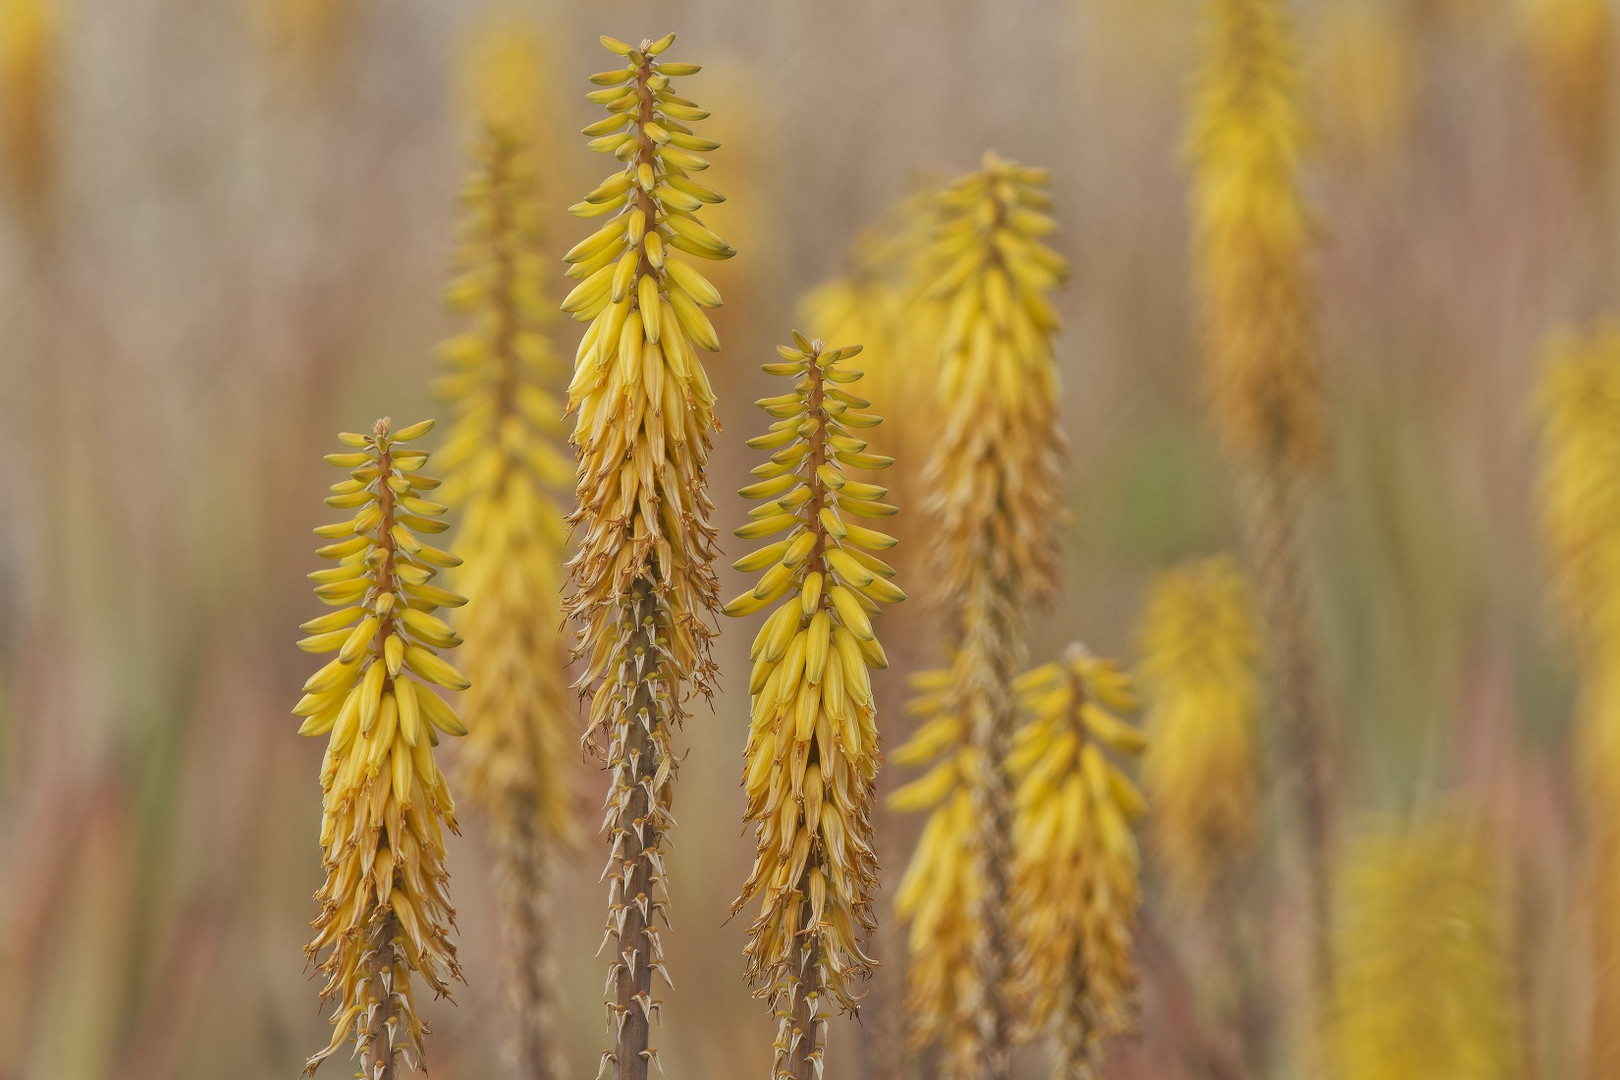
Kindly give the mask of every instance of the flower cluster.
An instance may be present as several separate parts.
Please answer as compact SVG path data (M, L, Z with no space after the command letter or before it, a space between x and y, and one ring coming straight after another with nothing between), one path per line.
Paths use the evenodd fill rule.
M1145 725L1151 741L1144 758L1144 778L1154 809L1151 825L1157 853L1177 893L1196 903L1205 899L1225 871L1238 865L1251 848L1259 822L1259 760L1260 652L1257 621L1247 581L1231 559L1216 556L1165 572L1154 587L1141 630L1141 679L1148 701Z
M871 970L862 939L874 929L872 909L877 867L872 845L873 786L879 764L878 735L869 669L888 665L871 623L881 604L904 600L890 567L874 553L893 547L895 539L856 520L889 518L897 508L882 501L886 488L852 479L847 471L884 469L893 460L870 452L860 432L880 422L849 388L862 374L842 364L862 347L827 348L796 333L793 346L779 347L782 362L765 365L767 373L793 379L791 391L757 402L774 420L768 432L748 445L773 452L742 496L763 501L736 535L751 540L782 536L736 562L736 569L761 575L757 585L725 606L727 615L745 615L778 604L751 646L752 717L744 777L747 812L756 836L756 861L732 910L761 901L747 950L749 979L773 1002L780 1020L772 1075L790 1079L820 1074L827 1019L833 1003L853 1013L858 999L849 984Z
M460 971L449 935L455 919L448 897L443 829L456 829L452 800L431 751L440 736L467 733L455 710L432 687L465 690L469 681L438 654L461 640L434 611L463 604L462 597L431 582L440 569L459 565L459 559L419 538L446 530L446 507L421 495L440 483L422 471L429 454L406 445L430 431L432 420L394 431L384 418L371 433L339 435L351 451L328 455L327 461L349 472L349 478L333 485L327 504L354 516L315 530L327 543L317 553L336 565L311 574L317 597L335 611L303 624L302 650L337 654L308 680L294 714L305 718L300 735L329 737L320 775L324 798L320 840L327 879L315 896L322 906L307 951L327 979L320 996L334 1003L332 1042L307 1062L310 1073L353 1034L367 1077L376 1069L391 1074L396 1056L419 1066L425 1029L413 1002L412 975L442 995Z
M624 64L590 77L599 88L586 96L610 115L584 129L593 150L614 156L623 165L570 211L578 217L609 220L567 253L568 276L579 281L561 308L589 325L578 348L567 408L576 415L576 508L570 519L579 541L565 609L581 628L575 654L585 661L581 684L592 689L588 731L603 742L612 779L607 798L610 967L608 1011L617 1047L608 1054L620 1076L644 1076L653 1052L646 1045L653 1012L652 977L663 968L657 926L665 903L663 850L676 762L670 736L684 715L683 699L692 688L708 694L713 676L708 618L717 605L715 533L705 483L715 396L696 349L718 350L719 340L704 310L721 304L718 292L687 258L725 259L734 251L698 219L699 210L723 197L693 179L716 144L690 129L708 113L674 91L673 79L697 72L694 64L659 59L675 39L671 35L636 47L610 38L601 40Z
M1142 795L1107 752L1129 758L1143 752L1142 733L1119 718L1137 709L1130 678L1114 664L1073 647L1063 662L1043 665L1022 676L1016 685L1024 720L1008 765L1016 781L1017 816L1012 911L1018 939L1016 982L1029 1032L1052 1029L1059 1077L1093 1077L1102 1039L1126 1030L1134 1020L1137 976L1132 951L1141 890L1139 856L1131 824L1146 811Z

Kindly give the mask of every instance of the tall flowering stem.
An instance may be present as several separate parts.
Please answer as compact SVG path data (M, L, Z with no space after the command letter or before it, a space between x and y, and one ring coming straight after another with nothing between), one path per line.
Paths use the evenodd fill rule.
M349 478L334 485L327 504L355 516L315 530L327 543L317 553L336 565L311 574L317 596L335 611L305 623L300 649L337 655L308 680L294 714L305 718L299 734L330 737L320 773L324 797L321 835L326 881L315 896L322 906L306 951L327 979L320 996L333 1004L333 1040L306 1063L309 1074L352 1037L366 1080L391 1080L402 1075L399 1062L420 1069L426 1028L415 1009L412 982L417 977L440 996L461 973L449 935L455 921L448 897L443 829L456 830L453 803L431 751L441 734L464 735L467 728L433 686L462 691L469 681L437 654L460 643L459 637L433 611L465 603L459 595L431 583L434 575L460 560L418 537L444 531L446 507L421 496L439 483L422 471L429 454L406 445L430 431L432 420L393 431L385 418L370 433L339 436L352 451L328 455L327 462L349 471Z
M656 1053L649 1047L654 974L664 972L658 925L666 902L664 856L676 759L670 742L690 692L712 693L711 618L719 600L712 562L717 552L705 477L715 398L695 347L716 350L720 343L703 309L720 305L719 293L683 256L723 260L734 252L695 215L723 197L690 177L709 164L700 154L716 147L687 126L708 114L672 89L672 79L697 72L697 65L659 60L675 38L671 35L636 47L606 37L602 41L624 66L594 75L590 101L606 106L610 116L585 128L593 150L614 155L623 166L570 211L583 219L611 215L609 221L567 253L569 276L581 280L561 307L589 326L579 346L567 409L576 416L577 507L569 519L579 540L565 609L580 628L575 653L585 663L580 685L591 695L587 740L601 749L611 774L604 829L609 836L609 913L604 947L611 953L607 1012L615 1046L603 1055L617 1079L644 1078Z
M747 812L756 834L756 860L732 911L758 900L762 911L750 928L747 971L758 996L769 998L779 1019L772 1074L778 1080L819 1080L831 1007L856 1012L858 997L851 984L872 970L863 940L876 928L872 910L878 870L872 844L873 787L879 764L878 735L869 668L888 666L870 622L880 605L905 599L891 579L895 572L874 553L892 547L896 540L855 520L890 517L898 508L882 502L886 488L850 479L847 471L885 469L893 459L869 452L860 432L880 422L849 388L862 374L840 363L860 353L861 345L830 349L795 332L793 345L778 348L782 361L764 366L767 373L795 380L791 391L756 403L775 419L768 433L750 440L750 447L774 451L742 495L763 501L736 535L751 540L783 535L735 563L744 573L763 572L757 585L725 606L727 615L746 615L780 604L760 628L751 650L751 724L744 777Z
M1017 785L1016 865L1012 909L1020 943L1016 976L1024 1020L1031 1033L1049 1029L1053 1036L1053 1076L1059 1080L1095 1080L1103 1041L1128 1029L1135 1020L1137 975L1132 949L1141 894L1139 853L1131 825L1145 812L1144 798L1116 761L1140 755L1145 743L1140 732L1120 718L1138 708L1129 677L1116 666L1074 645L1063 661L1036 668L1019 678L1016 689L1024 717L1009 765Z
M1006 1078L1015 1031L1009 994L1014 944L1008 913L1014 809L1007 763L1017 715L1010 684L1024 663L1027 610L1050 596L1056 571L1056 529L1062 517L1058 472L1064 443L1057 423L1058 381L1052 350L1058 321L1045 295L1063 277L1065 263L1041 242L1052 231L1045 171L1018 166L990 154L979 170L953 185L941 196L937 228L925 260L926 299L940 315L938 394L941 424L924 482L936 531L938 597L945 608L952 660L943 681L943 711L961 720L954 738L940 738L946 729L926 726L905 756L913 762L946 753L962 759L946 770L965 789L967 802L942 791L934 812L967 826L964 832L930 821L897 901L901 916L964 935L956 941L931 940L913 923L909 1004L919 1042L949 1041L952 1074ZM966 951L973 974L938 964L940 955ZM970 905L969 910L939 910L943 898Z
M490 817L514 1024L514 1059L520 1074L534 1080L560 1075L554 1019L557 997L551 961L550 869L557 847L577 841L571 774L577 709L568 685L568 646L561 631L561 580L566 538L564 512L551 493L565 489L573 471L562 450L561 365L543 329L553 310L545 301L533 170L527 137L511 124L491 123L477 149L477 168L464 188L465 217L449 304L470 318L472 326L441 349L449 371L438 386L441 396L454 403L457 417L440 457L446 473L444 499L464 512L453 550L467 563L454 579L469 601L459 625L471 642L463 665L473 684L465 699L472 722L462 755L466 794Z
M1324 409L1313 352L1311 307L1306 265L1311 222L1299 187L1299 158L1306 134L1300 99L1293 32L1285 0L1208 0L1206 60L1196 85L1190 140L1195 270L1202 310L1206 381L1216 427L1240 471L1247 542L1258 579L1261 613L1268 639L1275 699L1289 767L1299 796L1319 985L1329 979L1330 959L1326 946L1334 799L1330 763L1331 730L1319 668L1304 552L1305 496L1327 453Z

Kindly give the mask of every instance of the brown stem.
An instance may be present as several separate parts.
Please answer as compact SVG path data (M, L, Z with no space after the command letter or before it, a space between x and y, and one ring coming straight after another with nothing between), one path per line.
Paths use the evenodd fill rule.
M395 1065L397 1053L390 1041L390 1020L398 1021L394 1004L394 941L398 931L397 920L391 911L379 909L374 913L367 972L368 994L372 1003L369 1014L362 1014L365 1029L360 1050L362 1076L367 1080L395 1080L398 1074Z
M1332 981L1329 935L1331 931L1331 863L1333 796L1328 752L1330 736L1311 620L1311 609L1301 537L1302 522L1301 483L1288 467L1274 464L1256 470L1249 478L1248 525L1252 561L1258 569L1261 605L1270 651L1275 703L1288 766L1300 806L1304 864L1306 868L1314 983L1321 1002Z
M634 582L625 610L632 624L618 675L621 688L631 688L615 727L610 755L617 774L615 784L625 788L618 797L613 826L616 869L610 861L610 872L617 874L610 891L610 905L618 919L615 946L615 998L610 1010L616 1027L613 1076L618 1080L645 1080L649 1076L653 965L663 963L654 918L662 910L662 875L660 871L665 812L661 803L667 778L658 775L668 756L669 710L674 688L662 685L663 695L654 692L662 678L655 583L644 578ZM634 845L633 853L625 854L622 847Z
M1013 799L1007 765L1015 719L1010 690L1018 644L1011 628L1009 602L988 574L977 574L964 616L963 663L973 676L964 696L964 713L977 763L970 785L973 806L980 825L978 856L983 887L975 913L980 932L977 954L979 1000L975 1016L983 1080L1007 1080L1011 1073L1012 1015L1009 988L1014 948L1008 909L1011 890Z
M561 1074L555 1042L552 1005L555 995L547 946L549 891L544 872L546 848L539 827L541 811L535 789L528 785L515 785L503 795L509 805L497 817L496 847L499 866L501 915L508 956L507 969L511 984L516 1075L525 1080L552 1080Z

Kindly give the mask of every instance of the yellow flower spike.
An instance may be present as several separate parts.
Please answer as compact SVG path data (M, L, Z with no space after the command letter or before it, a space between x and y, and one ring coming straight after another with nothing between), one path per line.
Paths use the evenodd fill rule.
M761 912L751 926L746 971L758 997L768 1000L779 1019L772 1074L779 1080L819 1079L830 1010L819 1004L829 999L845 1011L856 1012L859 998L852 985L872 970L863 941L876 928L872 909L877 870L872 844L873 793L879 758L865 659L834 647L855 617L863 637L873 633L866 613L836 599L849 593L841 563L832 557L855 539L828 527L845 474L830 448L845 428L829 410L832 372L850 350L828 349L795 333L798 350L781 350L790 363L765 367L795 382L792 392L759 402L767 415L805 420L794 444L805 450L785 480L807 495L789 517L800 533L790 545L766 545L770 560L738 560L763 573L758 586L739 599L782 601L760 630L751 685L752 721L744 771L746 816L754 825L757 857L732 912L759 899ZM757 499L780 493L752 487Z
M376 520L367 535L378 556L365 561L358 606L311 623L338 631L366 607L375 612L330 646L342 653L305 685L310 692L294 713L311 717L299 730L309 736L331 733L322 777L324 815L321 833L326 881L316 895L322 909L306 952L326 979L321 1000L333 1003L331 1043L307 1061L308 1073L352 1038L365 1076L393 1075L400 1062L422 1068L424 1027L414 1010L410 983L419 978L438 995L449 994L449 982L462 976L449 935L455 916L448 902L443 827L456 831L453 809L419 729L419 715L428 715L440 728L460 727L449 707L399 667L396 654L413 673L423 666L410 661L423 647L408 643L414 632L394 611L414 610L428 618L436 605L419 600L412 610L402 601L404 571L435 572L394 541L400 501L419 488L413 480L399 494L400 457L408 457L418 469L427 455L399 449L386 418L360 440L364 462L353 470L375 497ZM436 677L454 669L434 655L425 670ZM413 438L428 429L415 424L402 432ZM358 652L348 645L364 635Z
M1604 322L1585 330L1561 332L1550 343L1537 397L1544 427L1539 499L1543 533L1549 550L1555 596L1571 631L1581 678L1575 715L1579 792L1588 830L1586 838L1594 955L1589 1055L1595 1075L1620 1067L1620 991L1604 973L1620 962L1620 784L1620 724L1615 720L1620 702L1620 323Z
M463 517L450 554L423 549L419 558L433 565L462 566L450 578L468 600L455 625L472 644L462 652L468 737L462 747L459 776L472 803L490 821L514 1056L541 1076L562 1074L556 1027L557 990L550 975L551 883L558 850L579 843L573 776L578 706L569 688L568 643L562 631L561 587L567 549L565 513L556 497L572 481L560 393L567 375L548 334L557 317L548 300L536 171L538 117L492 112L503 96L483 109L486 121L463 193L463 217L448 300L456 307L459 281L473 278L482 284L475 301L460 306L466 327L440 349L445 369L437 390L456 412L439 458L446 472L440 502L457 507ZM423 646L440 651L460 642L455 629L435 617L407 609L401 621ZM433 703L425 693L419 706L424 724L446 731ZM539 90L537 70L520 82L525 103ZM538 48L538 42L523 36L494 50ZM416 513L434 513L437 504L411 506ZM401 699L402 732L408 709Z
M919 847L909 873L914 896L929 892L954 902L971 898L975 909L936 915L939 922L967 935L944 951L955 964L969 956L972 979L938 973L934 958L913 954L908 1000L917 1045L944 1042L948 1075L1006 1078L1016 1031L1010 995L1014 945L1008 909L1014 816L1006 761L1018 717L1009 682L1024 660L1027 611L1049 597L1054 585L1061 506L1058 467L1065 443L1058 425L1058 379L1052 351L1057 325L1045 296L1064 276L1066 264L1039 239L1051 231L1044 171L1022 167L987 153L980 170L956 182L938 197L932 240L921 257L921 296L940 317L936 386L939 426L923 483L930 492L939 595L947 606L947 637L952 649L947 711L965 718L945 752L983 764L955 770L973 805L968 835L952 838L979 869L969 871ZM850 549L866 576L849 584L864 595L845 599L851 610L887 592L875 582L886 565L857 548ZM838 451L838 460L861 469L883 459L857 448L854 440ZM882 663L881 647L861 639L853 615L851 645L872 663ZM972 891L925 875L976 873ZM960 813L953 798L937 805L934 815ZM902 904L901 917L915 920L923 908ZM938 730L926 724L919 738ZM883 546L873 532L870 548Z
M1240 868L1251 851L1259 824L1259 647L1257 622L1248 584L1232 559L1217 557L1190 563L1162 575L1154 587L1139 636L1142 653L1141 679L1148 701L1145 724L1150 740L1142 775L1154 809L1150 824L1156 853L1177 895L1195 904L1203 903L1219 880Z
M602 149L622 164L575 212L614 214L595 264L561 306L588 326L579 344L566 410L575 417L576 508L569 519L579 539L565 610L580 631L574 654L584 662L580 685L592 691L587 738L603 752L612 778L606 802L609 845L608 1004L615 1080L643 1080L655 1055L649 1048L654 975L663 973L659 926L665 905L664 850L676 760L671 743L691 692L712 693L711 625L719 601L712 563L717 553L705 484L715 397L696 347L714 350L719 344L688 287L669 273L669 257L656 266L648 241L704 258L727 258L733 250L692 216L658 194L668 188L710 203L720 197L688 177L703 164L673 143L655 143L647 127L690 135L690 127L669 110L689 104L676 93L669 77L696 67L666 63L647 41L641 48L604 38L605 47L625 59L629 78L586 95L626 121L628 141ZM643 236L638 250L629 245L630 226L635 214Z
M1103 747L1130 755L1141 752L1142 740L1120 738L1118 728L1133 732L1105 705L1105 686L1129 685L1116 665L1074 646L1062 663L1049 664L1030 672L1018 697L1025 720L1017 735L1010 762L1016 785L1015 865L1012 915L1019 943L1015 981L1029 1035L1049 1028L1053 1036L1054 1076L1093 1076L1104 1040L1127 1030L1135 1020L1137 974L1132 952L1141 889L1138 850L1130 826L1145 809L1142 796Z
M1300 86L1294 28L1287 0L1206 0L1205 61L1195 83L1187 148L1191 169L1192 266L1200 310L1204 381L1215 428L1244 484L1240 506L1274 684L1271 688L1286 770L1297 777L1294 812L1308 877L1310 963L1316 991L1324 994L1332 978L1327 933L1332 922L1330 864L1334 824L1333 756L1334 724L1320 671L1312 593L1305 566L1307 497L1328 456L1328 434L1315 345L1311 289L1306 268L1313 227L1300 185L1301 156L1308 139Z
M1284 461L1299 468L1318 464L1326 446L1317 371L1311 354L1311 323L1305 265L1311 223L1298 186L1299 157L1307 136L1298 94L1292 27L1283 0L1208 0L1208 54L1198 82L1188 149L1193 171L1192 208L1195 227L1195 271L1202 298L1207 382L1219 431L1240 460L1260 462Z
M1338 923L1333 938L1337 979L1326 1042L1332 1075L1347 1080L1413 1080L1440 1076L1487 1080L1504 1080L1519 1074L1521 1063L1515 1028L1517 982L1511 969L1499 872L1485 844L1486 829L1452 811L1431 809L1409 822L1380 821L1370 824L1346 849L1339 871Z

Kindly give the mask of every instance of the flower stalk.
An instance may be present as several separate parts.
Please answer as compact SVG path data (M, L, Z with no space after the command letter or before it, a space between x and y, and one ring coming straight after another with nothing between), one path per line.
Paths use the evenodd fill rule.
M708 113L675 92L672 80L698 72L698 65L660 60L674 36L633 46L604 36L603 43L624 65L595 75L588 99L607 108L609 116L584 129L593 150L615 156L623 165L570 211L577 217L610 219L567 253L568 276L580 280L561 308L589 326L579 345L567 408L575 417L576 508L569 519L579 539L564 610L580 629L574 653L584 664L579 686L591 696L587 741L604 755L612 779L607 797L609 913L604 945L610 956L607 1012L614 1045L603 1057L616 1080L644 1080L656 1055L648 1043L655 1014L654 975L664 975L659 928L666 902L664 852L677 759L670 744L691 693L712 694L711 619L717 606L716 548L705 478L715 397L695 349L718 350L719 340L703 309L720 305L720 294L686 258L725 259L734 251L696 217L700 209L723 197L693 179L717 144L690 131Z
M462 753L464 790L490 821L512 1019L514 1064L527 1080L548 1080L562 1071L555 1020L557 994L552 969L551 870L558 849L578 842L571 776L577 708L568 690L568 646L561 631L561 571L566 543L565 515L551 493L565 489L573 470L564 456L560 366L543 326L551 310L545 299L529 135L514 123L490 121L478 147L476 171L464 189L465 216L456 277L446 299L473 324L441 349L448 371L438 386L440 396L454 404L458 416L440 455L446 473L444 500L462 510L463 524L452 549L466 562L454 579L469 601L458 624L474 645L466 651L464 668L473 684L464 700L472 722Z
M1331 768L1333 728L1322 683L1305 555L1305 519L1310 486L1328 456L1324 408L1312 341L1313 325L1305 260L1312 226L1299 184L1299 160L1307 135L1299 94L1293 27L1284 0L1209 0L1206 60L1197 82L1190 139L1195 274L1202 307L1205 380L1217 431L1239 470L1241 512L1267 640L1272 694L1301 823L1299 842L1306 871L1316 981L1320 990L1330 982L1330 874L1335 798Z
M862 372L840 365L862 347L828 348L795 332L792 346L779 346L780 363L765 364L765 372L794 380L792 391L756 402L776 421L749 446L774 451L742 495L763 501L736 535L753 540L785 534L735 563L742 572L762 572L758 584L726 605L726 615L743 616L780 604L759 630L751 650L751 727L745 758L746 817L754 826L757 856L732 913L757 900L762 904L746 950L748 979L779 1017L772 1072L773 1080L820 1080L828 1022L833 1006L854 1014L859 1004L852 983L869 975L873 965L863 947L873 930L877 864L872 842L874 786L880 759L869 668L888 666L870 622L881 605L905 599L890 568L876 553L894 547L895 539L854 520L889 518L898 509L882 501L887 489L851 479L847 471L885 469L893 459L869 452L861 432L880 421L850 388Z
M306 1063L309 1074L352 1037L366 1080L395 1080L402 1065L421 1069L426 1026L415 1011L413 977L441 996L461 973L449 935L455 920L448 896L443 829L456 830L453 803L431 751L440 736L467 733L455 710L431 687L466 690L468 680L437 654L461 641L433 611L464 604L462 597L430 582L440 569L456 566L460 559L419 539L445 530L445 506L421 497L439 482L422 472L429 454L406 445L430 431L432 420L394 431L385 418L368 434L339 435L353 451L328 455L327 462L349 471L349 478L334 485L326 503L355 516L315 530L327 543L317 552L337 565L311 574L317 597L337 610L303 624L302 650L337 655L308 680L293 714L305 718L299 734L329 737L320 777L324 796L321 841L326 880L315 896L322 907L306 952L327 979L320 998L333 1004L331 1042Z
M896 902L901 917L958 935L948 943L923 933L913 921L908 997L916 1044L948 1041L947 1068L951 1076L1008 1077L1015 1032L1010 980L1016 945L1008 915L1013 857L1014 806L1007 763L1017 719L1011 684L1024 662L1027 610L1050 597L1057 567L1056 530L1062 518L1058 471L1064 445L1057 418L1058 382L1052 347L1058 321L1045 295L1064 275L1065 263L1041 241L1053 231L1044 170L1024 168L987 153L981 169L951 186L941 197L936 230L926 256L925 297L940 318L938 396L942 425L924 479L936 533L937 587L951 649L942 710L959 724L926 725L901 753L910 762L948 754L959 759L933 774L945 788L960 783L966 802L941 790L933 801L903 802L935 808ZM971 955L972 978L939 958ZM969 910L945 911L936 906L945 900L972 905Z

